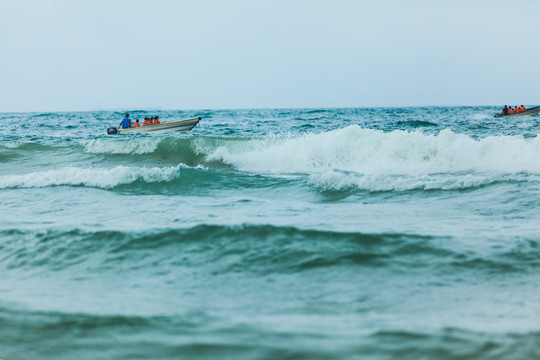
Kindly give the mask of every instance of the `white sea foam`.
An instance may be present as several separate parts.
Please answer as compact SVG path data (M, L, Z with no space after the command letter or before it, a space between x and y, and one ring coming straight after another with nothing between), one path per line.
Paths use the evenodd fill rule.
M474 113L476 114L472 114L471 118L478 121L483 120L493 120L493 116L492 114L480 113Z
M474 188L504 181L540 181L540 176L536 175L519 174L507 175L479 174L436 174L412 176L410 175L369 175L354 173L344 173L336 171L327 171L313 174L309 176L308 183L313 186L321 190L346 190L355 189L371 191L389 191L394 190L398 191L415 190L454 190Z
M85 151L89 153L104 154L145 154L154 152L157 148L161 140L160 138L140 138L118 139L99 138L87 141L84 143Z
M0 142L0 146L10 149L14 149L19 148L22 144L22 143L14 141L2 141L4 142Z
M207 160L218 160L232 165L242 171L266 174L307 174L311 184L328 188L345 188L351 186L374 190L397 189L448 189L473 187L501 180L523 180L525 176L540 175L540 137L526 139L521 136L507 136L489 137L478 140L445 129L436 135L402 131L386 132L351 126L345 128L320 134L310 134L299 136L271 136L246 142L233 142L212 146L198 143L197 151L206 155Z
M65 185L86 186L104 188L111 188L119 185L132 183L138 180L142 180L149 183L158 182L171 181L179 176L180 165L173 167L168 167L160 168L156 167L150 168L143 168L120 166L108 169L102 168L87 168L67 167L59 169L40 172L35 172L24 174L0 176L0 189L13 188L48 187L46 186Z

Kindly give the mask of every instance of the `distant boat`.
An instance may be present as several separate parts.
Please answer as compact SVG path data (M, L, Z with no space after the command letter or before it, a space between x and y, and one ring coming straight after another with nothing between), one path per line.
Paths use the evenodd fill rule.
M159 124L155 124L136 127L124 128L108 128L107 131L108 134L120 134L143 133L161 133L177 131L189 131L198 124L202 117L195 117L197 118L192 118L168 122L164 122Z
M514 113L504 115L500 113L493 116L496 118L505 117L527 116L531 116L536 115L540 112L540 106L535 106L537 107L530 108L525 110L525 111Z

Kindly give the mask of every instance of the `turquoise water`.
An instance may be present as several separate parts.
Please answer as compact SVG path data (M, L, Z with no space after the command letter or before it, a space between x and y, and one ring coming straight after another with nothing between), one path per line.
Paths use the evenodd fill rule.
M35 359L523 359L540 357L540 210L540 123L537 117L494 119L495 107L428 107L422 108L222 110L131 112L133 119L157 114L164 122L201 115L202 121L189 133L115 136L105 135L106 127L119 124L123 114L114 112L34 113L0 114L0 359Z

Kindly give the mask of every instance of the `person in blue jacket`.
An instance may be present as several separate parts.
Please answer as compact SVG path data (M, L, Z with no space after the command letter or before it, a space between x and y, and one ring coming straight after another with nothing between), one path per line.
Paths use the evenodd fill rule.
M125 114L125 117L122 121L120 125L123 128L127 128L131 127L131 120L129 118L129 114Z

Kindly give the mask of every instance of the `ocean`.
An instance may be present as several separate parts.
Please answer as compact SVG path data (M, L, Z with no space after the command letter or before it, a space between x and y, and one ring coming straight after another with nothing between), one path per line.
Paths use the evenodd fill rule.
M156 115L164 122L199 116L202 122L187 133L106 135L106 128L119 125L123 112L0 113L0 358L4 360L51 359L527 359L540 358L540 120L536 117L494 119L499 107L458 107L148 111L129 111L133 119Z

